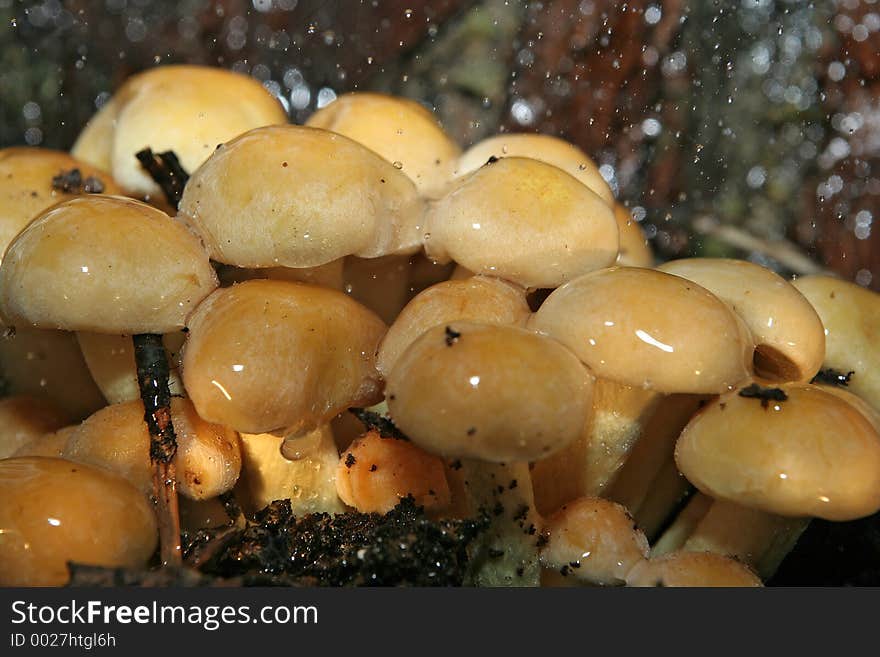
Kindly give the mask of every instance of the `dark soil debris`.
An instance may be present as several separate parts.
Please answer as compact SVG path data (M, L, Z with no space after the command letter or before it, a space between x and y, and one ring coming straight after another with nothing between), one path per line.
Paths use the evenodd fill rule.
M767 408L770 401L779 402L785 402L788 398L787 394L780 388L775 388L763 387L755 383L753 383L739 391L739 396L746 398L752 398L759 399L763 408Z

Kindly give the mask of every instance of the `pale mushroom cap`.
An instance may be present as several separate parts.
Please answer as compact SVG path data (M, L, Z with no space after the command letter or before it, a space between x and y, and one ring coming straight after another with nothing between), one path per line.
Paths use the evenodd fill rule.
M517 133L498 135L483 140L470 147L459 159L456 172L456 176L462 176L474 171L485 165L490 158L525 157L536 159L564 170L598 195L609 205L614 204L614 194L591 158L578 148L562 139L550 135Z
M745 565L731 558L708 552L676 552L665 556L641 562L627 575L627 585L633 587L761 587L762 583L759 577Z
M492 462L527 461L547 456L576 439L581 433L590 411L593 379L588 370L563 346L552 340L517 327L454 322L448 326L438 326L421 335L397 360L387 379L386 395L391 416L400 429L418 445L430 452L450 457L477 458Z
M644 533L637 528L632 517L624 507L605 499L589 497L582 497L563 506L545 521L544 532L549 540L541 552L541 562L544 567L558 570L563 569L566 575L591 584L608 585L624 584L627 574L634 566L648 557L649 545Z
M478 276L466 279L439 283L425 290L410 301L390 327L380 346L377 361L377 367L383 376L387 376L403 352L420 336L429 329L439 325L457 321L477 322L487 324L523 326L531 313L523 289L499 279Z
M0 257L14 238L26 227L29 222L51 206L78 195L53 189L53 178L63 172L79 169L83 179L94 177L100 180L106 194L120 194L121 190L108 174L63 152L40 148L24 147L13 147L0 150Z
M81 420L104 405L105 401L88 368L74 334L69 332L21 327L14 330L5 329L0 322L0 369L8 394L32 396L49 400L70 415L71 419Z
M616 267L585 275L555 290L544 302L529 322L530 327L566 344L598 377L659 392L716 393L724 392L750 375L753 345L747 330L732 310L704 288L679 277L649 269Z
M823 325L815 310L799 291L783 278L765 267L742 260L706 258L690 258L664 263L657 269L688 279L707 289L731 307L746 323L756 343L754 362L757 374L774 380L807 382L820 370L825 354L825 338Z
M108 403L115 404L140 398L140 389L138 384L133 342L131 335L115 335L81 331L76 336L82 355L95 382ZM172 395L179 395L184 393L178 370L179 353L186 336L181 330L163 335L163 341L169 366L169 388Z
M848 520L868 515L880 509L880 436L871 420L839 396L807 384L784 384L779 387L789 398L785 401L768 401L765 408L760 399L744 397L737 391L722 396L705 407L684 429L676 446L675 459L679 469L699 490L713 497L784 516L811 516L834 520Z
M54 207L31 223L11 244L0 268L0 308L10 323L36 327L116 333L165 333L182 328L190 310L218 284L215 273L198 239L183 226L160 211L140 202L120 197L94 195L74 199Z
M120 477L103 470L54 458L26 457L0 461L0 533L0 586L61 586L70 578L66 562L111 567L144 568L156 548L157 528L152 506L140 492Z
M442 129L436 117L427 109L415 101L381 94L358 92L343 95L310 116L305 125L339 133L371 149L396 166L413 181L420 193L429 197L439 195L451 179L460 148Z
M144 406L139 400L108 406L85 420L75 432L70 435L63 452L64 459L107 469L121 475L145 494L152 490L152 468L150 458L150 437L144 418ZM231 489L238 478L242 464L237 433L219 425L208 423L198 416L191 401L175 396L171 402L171 417L177 439L178 449L173 461L177 470L177 484L181 493L188 498L202 500L217 496Z
M618 255L619 239L617 224L610 206L587 187L560 169L533 159L514 157L499 159L456 181L445 196L430 206L426 220L425 249L429 256L440 261L453 260L474 272L501 277L529 288L555 287L584 273L613 264Z
M27 396L19 395L0 399L0 459L8 458L25 445L37 439L46 433L54 431L66 425L71 420L64 412L47 400Z
M288 117L280 103L256 80L244 75L221 69L195 66L162 66L129 78L109 103L103 107L82 132L72 150L74 154L98 166L108 168L121 185L130 191L141 194L155 194L160 190L134 156L146 146L157 152L173 150L186 170L192 172L209 157L217 146L249 130L263 126L287 123Z
M419 248L423 205L412 182L380 156L354 141L326 130L297 126L275 126L253 130L220 147L189 179L179 209L202 237L214 261L244 267L316 267L350 254L366 257L413 252Z
M339 291L287 281L254 280L216 291L195 310L188 323L189 331L183 352L182 371L186 390L202 418L249 433L283 433L314 428L350 406L367 405L381 401L379 375L375 368L375 351L386 327L377 316Z
M337 492L342 501L362 512L373 512L386 513L399 503L401 498L411 495L417 505L433 510L439 510L448 507L451 501L451 492L446 478L444 460L425 451L411 442L393 437L385 437L372 430L360 437L341 455L337 468L336 481Z
M23 445L13 454L14 457L37 456L59 458L63 458L63 454L67 444L70 439L79 428L79 424L65 426L52 432L34 438Z
M654 263L654 257L645 234L633 216L629 209L619 203L614 203L614 215L618 226L620 243L617 264L634 267L652 267Z
M824 365L845 374L853 372L852 378L848 385L849 389L868 401L874 408L880 410L880 295L853 283L825 276L805 276L795 280L793 284L803 294L816 310L825 328L825 358Z

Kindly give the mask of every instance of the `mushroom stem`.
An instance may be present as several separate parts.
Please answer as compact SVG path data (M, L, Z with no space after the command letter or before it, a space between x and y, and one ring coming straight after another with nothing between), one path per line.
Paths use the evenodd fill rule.
M153 492L157 505L161 560L164 566L181 566L180 520L176 484L176 472L172 460L177 450L177 442L171 418L169 379L169 369L161 334L135 334L133 338L139 388L145 411L144 418L150 434L150 456L153 467Z

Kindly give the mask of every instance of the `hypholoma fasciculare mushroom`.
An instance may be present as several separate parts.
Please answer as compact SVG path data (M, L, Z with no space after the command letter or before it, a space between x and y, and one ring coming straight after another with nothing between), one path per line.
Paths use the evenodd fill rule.
M140 202L120 197L93 195L58 204L29 224L11 243L0 266L0 308L8 323L28 327L134 335L138 376L151 438L150 452L154 465L154 493L157 497L163 561L171 563L179 562L180 556L175 483L172 460L176 448L169 407L170 395L167 385L167 364L160 334L181 330L190 311L217 285L216 275L201 244L185 227L158 210Z
M529 321L529 327L563 343L598 376L592 422L577 442L572 443L566 451L535 467L536 495L546 509L575 497L599 494L610 484L654 414L659 412L670 394L704 395L724 392L749 376L754 345L745 325L722 301L700 286L675 276L649 269L614 267L582 276L554 290ZM540 490L549 487L546 497Z
M0 398L0 459L10 457L23 447L50 432L55 431L68 424L70 418L61 410L47 400L28 396L18 395Z
M815 308L825 328L825 358L823 366L830 369L828 378L833 379L837 377L851 391L880 411L880 342L877 338L880 333L880 295L853 283L826 276L815 275L797 278L793 284Z
M217 146L248 130L262 126L288 123L287 115L280 103L257 81L247 76L216 68L178 65L158 67L131 77L124 84L90 121L79 136L71 151L74 156L108 172L129 192L141 195L154 195L160 190L134 156L146 146L157 152L169 150L176 154L186 171L193 171L212 154Z
M0 460L0 536L0 586L61 586L69 581L68 563L113 567L144 568L155 551L157 540L156 518L145 496L121 477L105 470L60 459L40 457L24 457Z
M663 556L640 562L627 574L627 586L634 587L761 587L762 583L758 576L745 565L734 559L709 552L675 552Z

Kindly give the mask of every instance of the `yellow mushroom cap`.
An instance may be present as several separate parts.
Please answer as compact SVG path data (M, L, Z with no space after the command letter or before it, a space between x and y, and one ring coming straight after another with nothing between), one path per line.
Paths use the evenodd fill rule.
M436 326L456 321L465 321L504 325L524 325L530 313L524 290L503 280L480 276L467 279L441 282L423 291L410 301L390 327L380 346L377 361L377 367L383 376L387 376L400 356L410 344L427 330Z
M157 524L151 505L141 493L122 478L104 470L55 458L25 457L0 460L0 586L62 586L69 580L67 562L108 567L144 568L155 549L157 541Z
M174 65L158 67L129 78L114 96L89 122L73 146L73 155L111 172L123 187L138 194L153 194L160 190L137 160L135 154L147 146L158 152L174 150L185 170L192 172L209 157L217 146L251 129L268 125L287 123L288 118L281 104L257 81L247 76L218 68Z
M369 148L397 167L412 180L421 194L429 197L439 195L451 179L454 166L461 151L458 145L442 130L436 117L423 106L412 100L375 93L358 92L343 95L310 116L305 125L329 130L347 137Z
M22 447L48 433L64 427L70 420L67 415L48 400L24 395L17 395L0 399L0 459L10 457Z
M599 196L609 205L614 204L614 195L592 159L577 147L557 137L543 134L514 133L498 135L482 140L471 147L459 158L456 176L462 176L481 168L490 158L519 157L528 157L558 167L573 176Z
M0 257L14 238L30 221L50 207L60 202L74 198L78 194L65 192L53 187L53 177L78 168L83 181L91 177L99 180L104 194L120 194L121 190L108 174L61 151L30 147L12 147L0 150Z
M658 268L668 273L683 277L704 287L728 304L746 323L756 343L755 367L758 374L774 380L791 381L809 381L820 369L825 353L825 337L822 322L813 308L800 292L784 279L765 267L741 260L705 258L691 258L664 263Z
M189 311L217 285L216 275L201 244L184 226L149 205L121 197L93 195L74 199L56 206L32 222L11 244L0 267L0 307L9 322L37 327L117 333L163 333L182 328Z
M253 280L214 292L193 312L188 323L189 331L183 352L182 371L185 388L202 418L248 433L286 433L313 429L349 407L373 404L381 400L379 376L375 368L375 350L387 327L374 314L339 291L294 282L265 280Z
M386 395L391 416L400 429L418 445L430 452L450 457L477 458L492 462L528 461L547 456L576 439L581 433L590 413L593 381L589 372L568 349L552 340L517 327L457 322L430 329L409 346L396 362L388 377Z
M530 327L566 344L599 377L628 385L669 393L719 393L727 390L749 376L753 349L753 343L741 321L724 303L702 287L679 277L649 269L616 267L585 275L555 290L544 302L529 322Z
M880 321L880 295L853 283L826 276L805 276L795 280L793 284L803 294L816 310L825 328L825 356L824 365L845 374L852 372L852 377L848 384L849 389L870 403L875 409L880 410Z
M634 566L648 557L649 545L644 533L637 528L631 515L619 504L601 498L581 497L563 506L545 521L544 532L548 540L541 552L541 562L544 567L563 571L566 575L591 584L608 585L624 584L627 574Z
M741 390L726 394L708 405L686 426L676 445L675 458L679 470L699 489L710 496L783 516L809 516L835 520L848 520L868 515L880 509L880 435L872 421L840 396L811 385L794 383L778 387L787 397L786 401L742 397Z
M214 261L244 267L317 267L347 255L374 257L395 253L411 253L419 248L423 203L411 181L386 160L358 143L329 131L298 126L274 126L253 130L220 147L189 179L179 209L203 239Z
M123 476L145 494L152 490L152 470L150 458L150 437L144 418L144 407L140 399L108 406L89 417L68 438L63 451L63 457L76 462L105 468ZM179 397L171 399L171 418L177 439L178 448L173 461L177 470L177 484L181 494L191 499L205 500L229 491L238 479L241 467L241 457L237 434L228 428L207 422L199 417L190 401Z
M641 562L634 567L627 577L627 585L633 587L761 587L762 583L759 577L745 565L731 558L708 552L675 552L664 556Z
M625 266L651 268L654 264L654 256L649 245L645 234L628 209L619 203L614 203L614 215L618 226L620 243L617 264Z
M488 164L471 174L457 180L444 197L431 204L426 219L425 249L429 256L441 262L453 260L474 272L501 277L529 288L555 287L581 274L613 264L618 254L619 238L616 220L608 204L588 188L562 170L537 160L510 156Z

